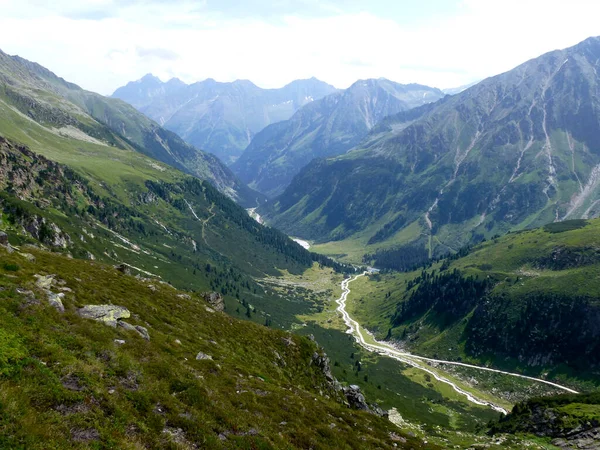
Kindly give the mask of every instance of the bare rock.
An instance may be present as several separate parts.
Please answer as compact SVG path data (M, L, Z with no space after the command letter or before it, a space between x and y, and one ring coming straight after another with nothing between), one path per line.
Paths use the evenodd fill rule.
M66 294L62 293L54 293L48 290L49 291L46 291L48 299L49 304L55 308L59 313L64 313L65 309L62 300Z
M70 430L71 432L71 437L73 441L78 442L87 442L100 439L100 433L94 428L82 429L74 428Z
M207 303L216 311L220 311L220 312L224 311L225 303L224 305L224 300L221 294L217 292L207 292L202 294L202 296Z
M24 258L28 261L31 262L35 262L36 260L36 259L32 254L28 253L19 252L18 254Z
M4 246L8 246L9 244L8 239L8 235L4 232L0 231L0 245Z
M37 274L33 275L37 280L35 284L39 288L44 289L48 289L52 286L55 281L55 275L49 275L45 276Z
M348 387L343 388L343 392L348 402L349 406L353 409L363 410L368 411L369 407L366 402L364 395L360 392L360 387L356 385L351 385Z
M148 341L150 341L150 337L147 329L144 327L137 325L136 324L135 329L142 338Z
M316 365L321 371L324 375L328 382L332 383L335 379L332 374L330 366L330 361L326 354L319 354L318 352L314 352L312 358L312 363Z
M202 352L199 352L196 356L196 360L211 360L213 359L212 356L206 354Z
M119 319L129 318L131 314L127 308L121 306L111 305L87 305L77 311L80 317L86 318L102 322L112 327L116 327Z
M131 273L130 267L124 264L119 264L114 266L114 268L118 271L126 275L130 275ZM89 259L93 259L95 258L91 258Z

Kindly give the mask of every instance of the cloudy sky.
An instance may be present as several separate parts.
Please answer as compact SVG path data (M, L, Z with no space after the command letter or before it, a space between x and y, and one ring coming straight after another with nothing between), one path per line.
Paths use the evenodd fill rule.
M120 0L0 0L0 49L40 63L66 79L93 91L108 94L127 82L151 72L164 80L174 77L190 82L211 78L221 81L248 79L262 87L280 87L294 79L316 77L344 89L358 79L383 77L402 83L415 82L445 88L458 86L508 70L526 60L551 50L570 46L590 36L600 35L600 2L591 0L357 0Z

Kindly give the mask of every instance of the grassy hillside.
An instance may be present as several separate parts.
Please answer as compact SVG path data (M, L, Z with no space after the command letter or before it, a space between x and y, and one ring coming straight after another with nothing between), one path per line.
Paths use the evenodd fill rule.
M0 448L120 448L124 449L149 448L390 448L394 442L402 448L425 448L420 440L404 436L390 422L372 414L348 409L321 369L313 362L313 354L319 351L314 343L306 339L237 320L213 310L199 297L182 293L156 280L125 275L105 264L75 260L24 246L11 253L0 247ZM111 304L125 307L132 313L127 322L147 328L149 340L121 327L114 328L79 316L78 309L90 304ZM65 310L62 314L49 304L49 292L61 295Z
M48 160L26 148L0 137L0 185L3 191L0 196L1 229L7 231L14 243L32 242L80 258L127 264L137 273L155 276L187 290L215 290L223 294L233 313L243 317L247 309L242 299L254 306L249 318L262 323L270 319L274 326L287 326L295 320L293 314L267 315L280 309L276 304L287 301L277 296L273 290L256 283L255 278L278 275L282 269L297 273L312 266L314 261L338 267L318 255L311 254L279 232L259 224L248 216L244 210L215 189L210 183L187 176L149 160L142 160L146 165L132 167L126 164L127 159L112 160L110 166L90 158L77 158L66 146L63 152L51 147L52 156L74 162L75 170ZM305 312L313 306L310 301L296 308ZM68 144L75 146L75 140L62 138ZM139 154L131 152L128 156L133 156L140 162Z
M380 274L356 282L352 311L363 324L416 353L445 359L469 361L567 381L585 389L598 385L598 346L600 331L597 325L600 311L598 276L600 272L600 220L578 220L551 224L538 229L509 234L483 243L467 251L412 272Z

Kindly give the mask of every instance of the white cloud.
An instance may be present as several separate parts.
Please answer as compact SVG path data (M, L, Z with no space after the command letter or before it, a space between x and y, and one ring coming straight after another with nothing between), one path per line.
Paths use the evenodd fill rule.
M294 79L315 76L343 88L360 78L384 77L400 82L416 82L442 87L456 86L510 69L518 64L547 51L572 45L590 36L600 34L597 18L600 14L600 2L579 0L563 1L518 0L463 0L455 15L407 27L392 19L367 13L344 14L333 8L331 14L318 16L284 16L275 21L257 18L237 19L207 11L202 3L189 1L169 2L117 2L109 0L41 2L21 2L0 0L0 48L8 53L17 54L40 63L67 79L94 91L109 94L117 87L150 72L164 79L177 76L188 82L211 77L221 81L229 81L239 78L249 79L262 87L278 87Z

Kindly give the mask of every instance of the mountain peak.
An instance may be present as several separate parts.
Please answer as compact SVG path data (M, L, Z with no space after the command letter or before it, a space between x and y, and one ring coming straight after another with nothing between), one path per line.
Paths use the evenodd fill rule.
M157 82L162 84L162 82L159 78L155 76L151 73L147 73L147 74L142 77L142 78L137 81L140 82Z

